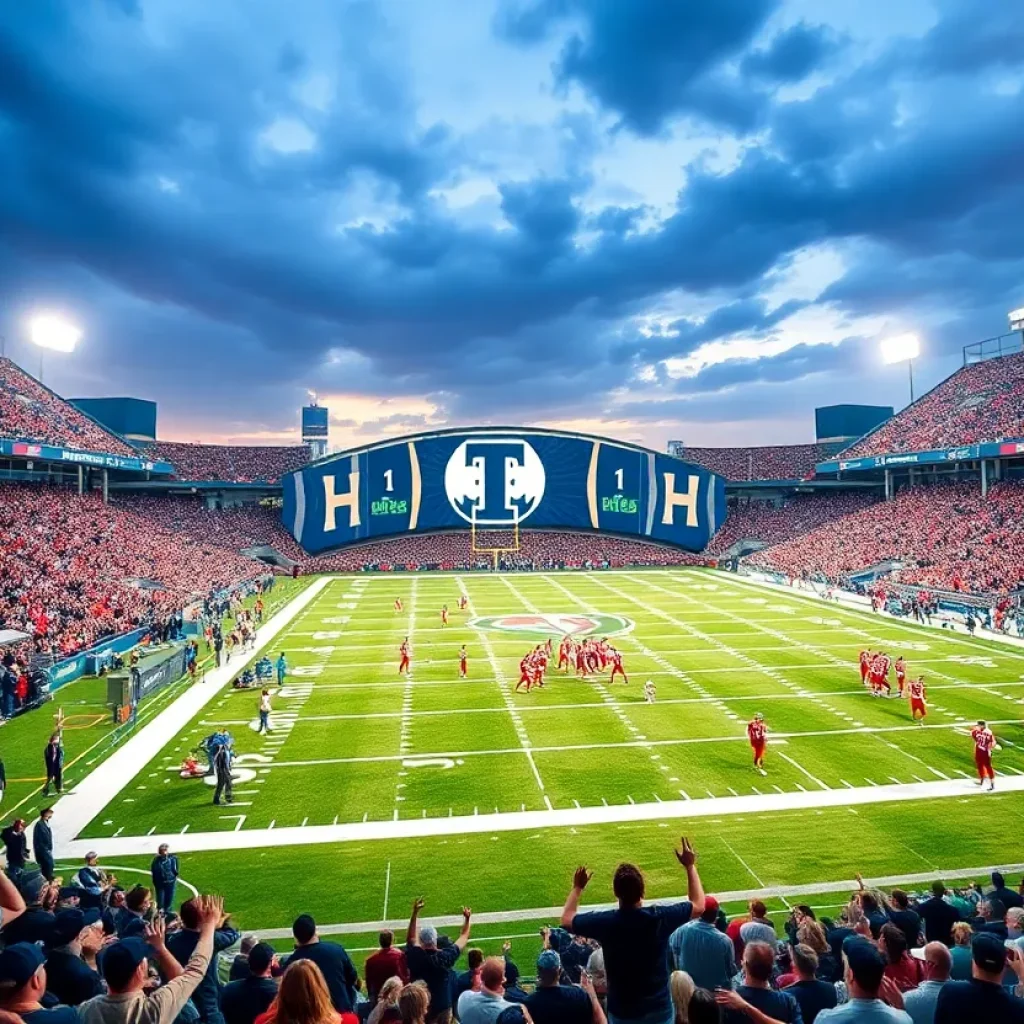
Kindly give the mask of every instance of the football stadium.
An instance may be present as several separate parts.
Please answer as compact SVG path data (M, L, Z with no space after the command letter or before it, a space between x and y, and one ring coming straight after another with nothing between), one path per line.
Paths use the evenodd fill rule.
M1024 1014L1024 488L1024 318L1020 240L1024 37L1014 5L959 0L813 5L794 0L466 0L195 4L42 0L0 14L0 1024L1003 1024Z

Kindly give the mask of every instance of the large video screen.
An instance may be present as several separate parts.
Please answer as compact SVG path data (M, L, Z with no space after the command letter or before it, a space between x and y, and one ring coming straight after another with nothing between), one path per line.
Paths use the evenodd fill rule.
M333 456L284 478L283 522L307 552L317 553L357 542L406 533L477 527L481 530L520 528L557 528L604 531L663 541L695 552L703 549L726 515L723 480L703 468L669 456L599 438L542 431L489 429L424 435Z

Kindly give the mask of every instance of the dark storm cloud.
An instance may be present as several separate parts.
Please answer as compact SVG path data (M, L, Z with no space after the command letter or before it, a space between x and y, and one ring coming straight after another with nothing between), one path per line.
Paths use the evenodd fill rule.
M839 35L800 24L767 35L782 0L722 0L713 4L546 0L501 8L500 31L523 46L551 43L559 53L551 80L580 86L603 110L637 133L655 136L689 115L762 135L723 165L692 161L674 207L661 216L642 194L596 210L586 193L599 180L603 198L614 193L596 165L624 133L602 134L600 114L562 111L535 132L553 132L559 165L511 175L485 138L424 115L394 27L376 3L328 4L306 25L307 7L250 4L233 24L226 4L222 28L198 28L184 11L177 29L155 42L142 11L47 2L0 9L0 306L63 293L92 315L91 350L173 403L178 384L160 367L202 365L191 393L282 411L310 383L358 394L451 395L445 406L461 417L584 415L629 381L629 360L686 355L707 341L769 333L804 303L769 307L761 295L772 273L803 247L838 241L850 246L847 272L823 296L843 316L953 305L948 322L991 311L1019 282L1019 226L1024 215L1024 101L1012 88L994 90L972 70L1005 71L1020 55L999 54L994 41L1015 38L1009 6L943 1L936 26L916 40L891 42L878 58L838 74L802 100L781 102L769 85L833 69ZM780 356L712 367L677 388L741 394L744 385L847 372L831 346L813 344ZM676 337L637 338L635 319L675 294L722 297L720 308L701 321L684 315L671 327ZM496 191L493 221L463 219L436 195L484 169ZM293 92L310 69L326 66L313 50L330 40L338 89L327 110L302 105ZM282 154L259 140L279 120L306 128L313 144Z

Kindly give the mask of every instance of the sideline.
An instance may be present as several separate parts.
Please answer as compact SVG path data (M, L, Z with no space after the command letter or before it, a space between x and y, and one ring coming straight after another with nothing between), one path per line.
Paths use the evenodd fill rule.
M858 888L858 883L851 879L822 883L757 888L713 893L721 904L746 902L756 899L784 899L841 892L854 893ZM909 874L864 878L864 885L869 888L926 884L936 880L945 881L988 876L992 870L1007 874L1024 872L1024 864L1016 863ZM562 913L562 906L509 911L487 912L473 915L473 925L497 924L539 920L557 921ZM329 935L360 934L387 928L397 932L405 930L409 918L398 918L390 920L317 925L317 933ZM458 915L420 918L420 924L442 928L461 926L463 918ZM253 929L261 939L289 939L293 937L291 928ZM644 901L648 905L676 903L687 898L682 895ZM587 912L615 909L616 903L588 904L581 908ZM480 936L481 941L505 936Z
M237 674L239 666L224 665L206 672L204 681L192 684L173 702L53 805L54 854L58 858L82 856L96 844L92 841L78 842L74 839L150 762L163 747L177 736L185 727ZM253 656L268 647L299 613L333 581L331 577L322 577L307 586L258 630ZM142 852L150 851L155 844L147 842Z
M172 844L178 853L294 846L478 834L630 822L665 821L836 807L852 807L880 803L953 797L982 799L989 795L970 779L958 778L943 781L797 792L769 793L646 803L455 816L252 829L236 831L192 832L98 838L65 842L59 854L64 857L81 857L92 849L102 857L149 854L161 843ZM1000 777L997 793L1024 792L1024 776Z

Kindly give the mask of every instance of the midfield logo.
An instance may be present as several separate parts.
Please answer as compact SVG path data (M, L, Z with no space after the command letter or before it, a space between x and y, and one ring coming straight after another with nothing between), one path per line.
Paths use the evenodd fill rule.
M446 467L444 480L447 497L453 509L467 522L487 526L512 526L523 521L535 511L544 494L546 479L543 463L534 448L523 439L482 437L462 442L451 455Z
M610 636L630 632L634 627L633 621L623 616L600 613L538 613L523 613L499 616L481 617L470 619L469 626L480 630L540 636L567 635L575 637L598 636Z

